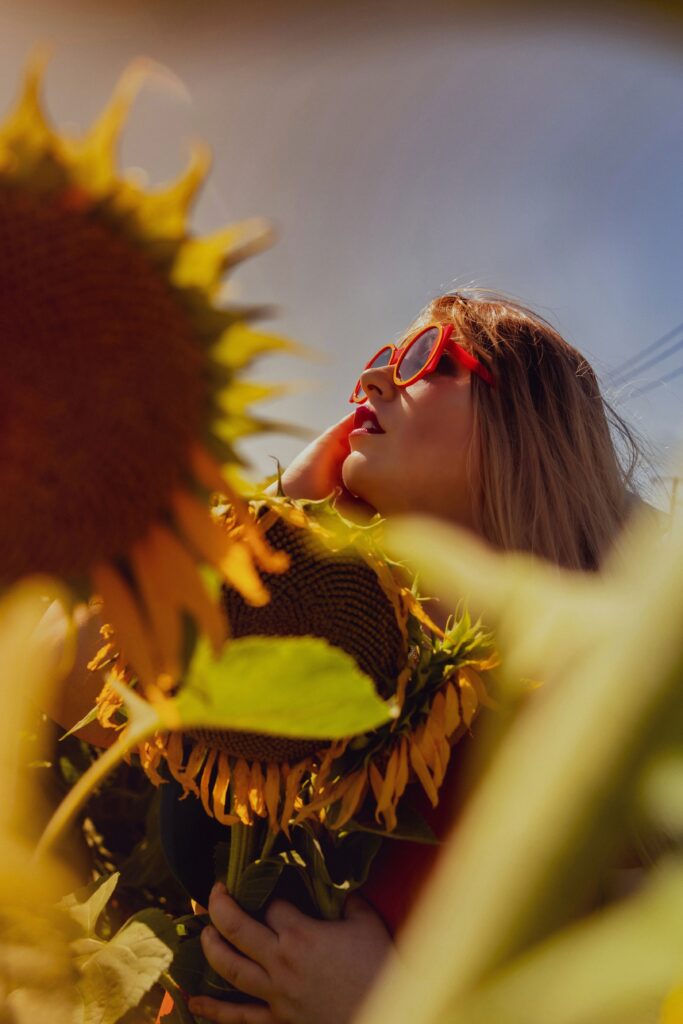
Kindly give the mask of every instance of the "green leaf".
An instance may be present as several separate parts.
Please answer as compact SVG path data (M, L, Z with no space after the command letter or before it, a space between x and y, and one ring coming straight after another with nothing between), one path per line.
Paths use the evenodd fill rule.
M393 710L376 695L371 679L362 673L351 656L321 639L312 637L292 637L278 638L249 637L230 641L216 659L207 640L200 640L189 668L187 682L173 703L185 727L235 729L317 739L334 739L375 729L391 719Z
M148 908L134 915L109 942L103 944L80 966L81 976L78 988L84 1004L83 1024L115 1024L128 1010L135 1007L171 964L177 947L177 938L173 920L157 908Z
M116 887L121 873L117 872L109 876L104 876L66 896L57 904L58 908L65 910L68 914L83 930L87 936L94 936L97 922Z
M89 710L81 719L59 738L60 743L68 737L76 733L81 729L97 720L98 712L97 705Z
M272 857L250 863L241 875L234 897L243 909L252 915L260 910L270 897L286 865L281 858Z
M232 1001L238 1001L250 999L215 972L209 965L204 956L199 934L182 941L170 967L168 973L174 984L190 995L206 995L222 1000L228 998ZM208 916L201 915L201 926L210 923Z
M169 973L164 973L160 979L160 983L166 992L167 992L173 997L173 1008L171 1012L164 1017L164 1024L195 1024L195 1018L189 1010L186 1004L184 994Z
M184 991L192 995L199 994L204 973L207 967L207 963L202 950L200 939L198 934L182 940L168 972L174 983ZM209 923L208 914L205 918L202 914L202 925Z

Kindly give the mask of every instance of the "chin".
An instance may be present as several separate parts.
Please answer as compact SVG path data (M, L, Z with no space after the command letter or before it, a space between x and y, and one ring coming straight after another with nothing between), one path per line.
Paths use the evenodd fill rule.
M372 475L363 456L358 452L352 452L345 460L342 467L342 478L344 485L354 496L375 507L372 494Z
M386 516L388 509L387 492L377 474L373 471L365 458L359 453L352 453L345 461L342 468L342 479L345 487L358 502L363 504L371 514L378 513L382 516Z

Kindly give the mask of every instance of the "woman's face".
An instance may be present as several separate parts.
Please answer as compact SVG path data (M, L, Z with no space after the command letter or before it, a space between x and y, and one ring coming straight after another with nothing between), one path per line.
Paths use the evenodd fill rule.
M397 387L393 380L393 367L371 368L363 372L361 379L368 401L357 407L353 429L349 436L350 452L343 465L342 473L345 486L384 515L413 512L432 514L473 528L473 481L467 477L466 462L473 434L473 411L469 371L460 365L451 354L444 353L435 371L407 387ZM476 467L473 463L471 475L476 476Z

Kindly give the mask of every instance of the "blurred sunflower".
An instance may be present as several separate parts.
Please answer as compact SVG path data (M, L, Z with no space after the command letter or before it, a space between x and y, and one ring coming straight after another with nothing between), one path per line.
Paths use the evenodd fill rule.
M213 729L158 733L139 747L141 765L155 784L163 783L162 763L186 791L201 799L205 812L223 824L253 824L257 818L267 819L271 835L311 818L336 831L367 807L387 832L396 829L398 804L411 778L419 781L435 806L453 745L468 728L481 705L492 705L482 674L498 664L491 637L465 614L443 632L426 614L404 567L387 559L380 548L381 521L362 528L343 519L328 502L294 502L282 497L250 502L251 514L274 548L287 556L291 568L277 577L261 571L272 598L266 607L252 607L235 588L224 586L223 597L233 636L319 636L353 656L361 670L371 677L380 696L395 705L392 721L370 733L334 742ZM216 516L229 537L244 528L233 507L216 508ZM120 699L105 685L99 720L110 726Z
M226 624L218 603L209 596L198 570L201 561L214 567L253 604L265 603L268 595L255 566L272 574L286 568L286 556L270 549L223 475L220 467L237 461L233 445L238 436L270 427L247 410L250 402L272 396L276 390L241 381L240 374L261 352L293 347L283 340L255 332L248 326L259 310L216 305L224 272L269 242L269 231L261 220L244 221L204 238L192 236L187 222L191 205L209 169L207 149L197 146L185 174L171 185L149 192L116 170L116 147L128 110L149 69L143 60L128 67L103 113L81 139L63 137L48 123L40 98L45 60L31 62L17 107L0 129L0 459L0 583L3 587L28 574L47 573L68 581L78 596L98 593L130 664L147 689L168 689L181 673L185 616L220 647ZM242 528L229 534L210 519L207 498L215 490L229 496Z

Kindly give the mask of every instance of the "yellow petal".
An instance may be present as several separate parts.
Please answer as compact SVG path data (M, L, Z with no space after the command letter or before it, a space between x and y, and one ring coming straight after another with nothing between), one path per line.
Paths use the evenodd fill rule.
M128 65L117 82L107 106L90 128L84 138L77 141L64 140L62 146L71 166L75 181L96 197L108 192L117 179L117 145L131 106L145 81L151 75L152 63L140 57Z
M186 790L199 797L199 789L195 781L203 765L208 753L208 748L204 743L195 742L190 752L187 765L182 774L182 783Z
M456 686L453 682L449 682L445 691L445 717L446 735L450 737L455 732L459 725L461 720L461 715L459 695Z
M478 708L478 701L476 692L468 675L467 669L461 669L458 674L458 682L460 694L463 718L465 725L469 728Z
M447 734L446 723L446 706L445 695L443 691L438 691L434 697L430 711L430 719L433 725L434 735L443 737Z
M181 622L179 612L172 594L165 585L163 572L159 567L154 545L148 538L132 546L131 559L134 573L149 616L154 635L155 645L159 652L163 672L167 673L175 683L180 676Z
M349 821L362 805L368 785L367 768L362 768L357 773L343 796L341 805L340 812L334 823L334 828L338 829L345 825Z
M371 761L369 765L369 780L375 800L375 818L378 822L380 819L378 809L382 791L383 783L383 778L376 764Z
M417 728L414 735L414 743L417 744L427 766L432 772L437 768L439 760L438 751L429 727L429 720Z
M155 685L157 673L151 655L149 634L131 591L118 573L110 565L102 564L94 568L91 575L94 588L102 598L104 615L112 622L121 647L125 652L126 660L134 669L144 686L151 687Z
M398 799L402 796L406 788L409 778L408 751L408 741L404 736L400 742L399 751L399 759L396 779L395 790Z
M153 741L146 741L138 747L138 751L141 764L145 772L156 787L167 781L158 773L157 768L163 757L163 751L159 749L158 744Z
M470 666L466 666L459 671L464 674L472 686L474 690L479 703L484 706L492 710L500 710L500 704L491 697L489 695L483 680L479 674Z
M217 568L231 585L238 589L250 604L260 606L268 603L269 595L255 568L249 550L241 543L234 540L211 519L208 509L188 493L180 491L175 494L172 502L174 510L183 533L193 546L198 555Z
M208 756L202 772L200 783L200 796L205 812L209 817L213 817L210 799L210 787L211 777L218 752L215 748L210 748L208 752Z
M274 241L271 226L261 218L252 218L229 226L209 236L188 239L178 251L171 273L171 279L176 286L182 288L199 288L212 296L221 285L225 271L251 255L268 247Z
M275 834L279 831L278 811L281 791L281 778L280 769L278 765L274 763L268 763L266 771L265 794L266 807L268 811L269 825L270 830Z
M253 819L249 799L250 772L248 763L241 757L235 763L233 767L233 811L244 825L252 825Z
M252 809L257 816L265 816L266 810L264 787L264 780L260 762L252 762L249 789L249 802Z
M202 143L193 143L187 168L177 180L153 193L142 193L138 195L135 207L135 217L141 228L153 236L171 239L180 239L186 233L188 225L188 215L193 201L208 173L211 160L210 150Z
M228 792L231 775L229 757L224 751L220 751L218 758L217 775L214 785L212 797L214 816L219 823L225 825L233 825L239 820L236 815L229 813L226 809L226 802L228 798Z
M415 742L412 742L410 746L410 762L433 806L436 807L438 803L438 795L428 768L420 751Z
M289 827L295 802L303 774L309 766L309 760L304 760L291 767L287 775L285 787L285 797L284 804L281 816L281 827L289 839Z
M210 596L204 586L196 564L179 540L167 528L157 527L150 531L150 541L154 546L157 565L161 565L169 593L178 593L181 606L187 610L210 640L215 650L219 651L225 640L227 633L227 622L219 606Z
M379 813L383 813L391 804L394 796L399 760L399 752L398 747L395 747L390 756L388 762L385 775L378 800L377 809Z
M35 158L39 157L52 147L55 137L45 115L41 100L41 95L46 66L51 53L46 46L34 51L26 69L21 95L15 110L2 127L2 144L7 146L8 155L18 144L27 152L21 153L24 162L30 154ZM0 151L0 161L5 154Z

